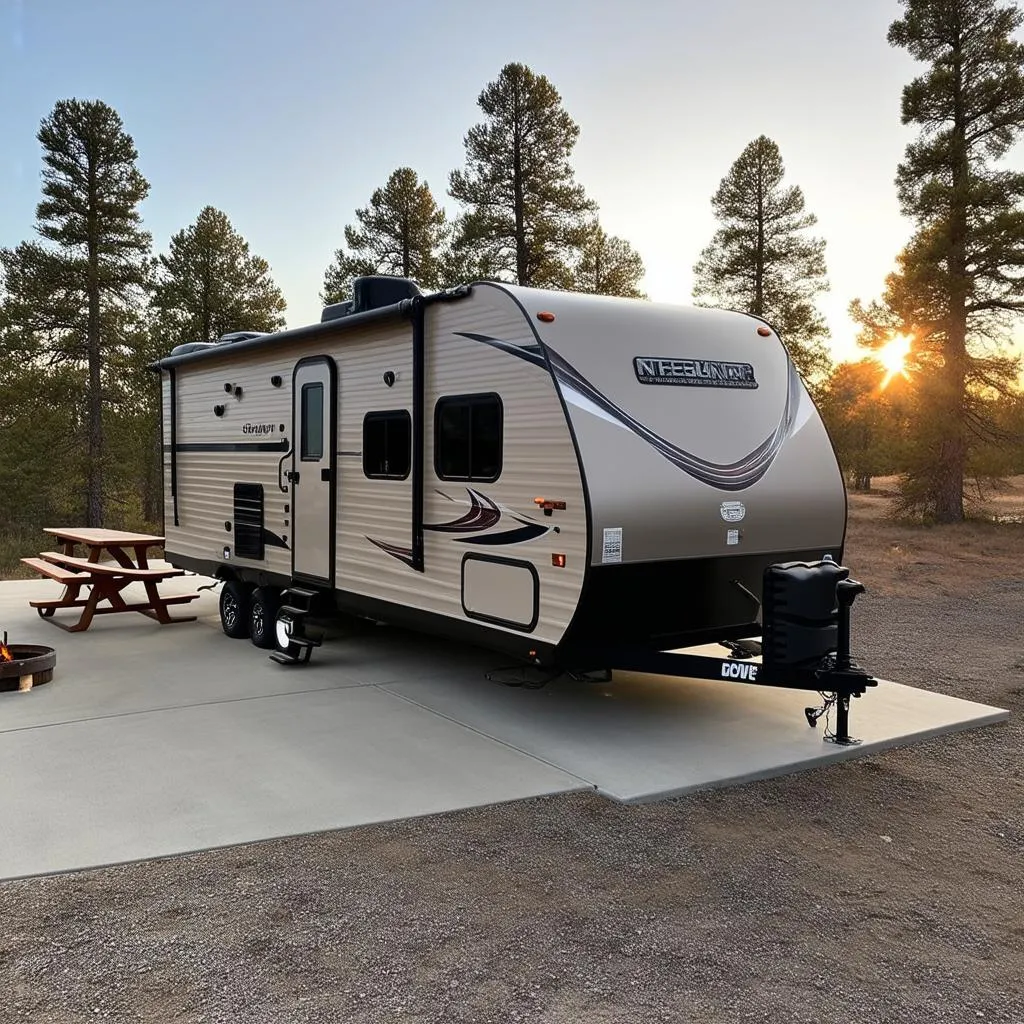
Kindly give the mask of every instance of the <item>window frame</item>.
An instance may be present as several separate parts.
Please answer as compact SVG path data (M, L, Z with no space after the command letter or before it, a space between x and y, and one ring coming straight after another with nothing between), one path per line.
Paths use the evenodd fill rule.
M361 458L363 474L366 479L377 480L406 480L410 475L413 461L412 438L412 419L410 411L406 409L392 409L390 410L376 410L368 412L364 415L362 426L362 439ZM408 428L408 449L409 455L408 464L403 474L380 473L368 473L367 468L366 426L370 421L382 421L387 422L389 420L403 420Z
M489 392L449 395L444 395L438 398L434 408L433 462L435 475L439 480L469 482L492 483L499 479L503 471L504 455L504 407L500 393ZM472 459L473 443L472 410L469 419L469 474L465 476L446 475L441 472L440 461L440 422L442 409L447 404L467 403L471 411L474 405L481 405L490 400L496 401L498 416L498 462L496 474L488 476L472 476Z
M328 391L323 381L309 381L301 385L300 398L300 427L299 450L301 462L320 462L325 460L327 433L325 421ZM315 455L308 454L307 449L308 420L307 413L308 404L306 395L313 390L320 390L320 439L319 454Z

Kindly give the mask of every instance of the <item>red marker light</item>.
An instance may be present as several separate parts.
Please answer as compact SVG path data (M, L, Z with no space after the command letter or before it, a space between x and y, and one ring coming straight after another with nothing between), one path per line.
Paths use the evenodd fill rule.
M555 316L552 312L543 311L537 313L537 319L543 322L548 323L555 321Z
M563 553L552 553L552 565L556 567L562 568L566 566L566 555Z
M763 337L767 337L771 336L771 331L768 327L764 326L759 326L757 329L757 334Z

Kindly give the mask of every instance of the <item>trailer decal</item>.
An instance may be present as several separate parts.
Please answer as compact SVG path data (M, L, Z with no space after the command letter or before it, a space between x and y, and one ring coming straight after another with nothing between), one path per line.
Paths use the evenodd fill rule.
M441 533L460 534L474 534L474 536L456 536L451 539L463 543L490 546L499 546L519 544L531 541L550 532L554 527L534 522L512 510L498 504L480 491L466 487L470 503L470 509L457 519L437 524L424 524L424 530ZM412 567L412 549L386 543L367 536L366 540ZM487 534L483 532L492 528L501 520L503 512L521 525L498 533ZM452 502L456 500L438 489L437 494Z
M764 476L788 437L794 432L806 404L798 373L792 361L788 361L787 391L785 405L777 427L764 441L742 458L732 463L720 464L703 459L673 444L650 429L607 398L569 363L550 347L546 346L548 362L567 402L627 429L649 444L676 467L699 481L721 490L736 491L750 487ZM484 343L537 365L544 365L532 346L527 347L483 335L458 332L463 337Z
M467 488L471 504L469 511L459 518L450 522L438 524L424 524L424 529L439 532L461 533L485 530L497 524L501 517L501 511L496 504L480 492ZM438 491L444 497L454 501L442 492Z

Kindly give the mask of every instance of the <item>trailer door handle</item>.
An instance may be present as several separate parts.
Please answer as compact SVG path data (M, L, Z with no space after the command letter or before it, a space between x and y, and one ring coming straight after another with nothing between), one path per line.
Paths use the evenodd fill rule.
M288 471L285 475L286 479L291 482L297 484L299 481L300 475L299 471Z
M321 471L321 475L320 477L322 482L330 482L332 478L331 468L322 468Z

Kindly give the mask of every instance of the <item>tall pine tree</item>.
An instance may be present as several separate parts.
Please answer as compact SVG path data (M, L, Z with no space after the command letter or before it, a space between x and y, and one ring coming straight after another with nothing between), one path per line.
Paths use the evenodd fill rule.
M647 298L638 285L644 275L644 266L641 258L628 242L616 236L609 236L595 219L579 234L579 255L573 269L572 288L577 292L634 298Z
M166 346L187 341L213 340L227 333L240 330L275 331L284 326L285 299L271 276L268 261L250 252L248 243L232 226L227 215L208 205L199 214L194 224L176 233L171 239L168 252L160 255L152 301L157 327Z
M465 138L466 167L450 174L449 194L465 207L455 248L464 262L483 268L487 274L527 286L570 288L573 274L570 265L578 233L595 207L576 180L569 160L580 130L563 106L560 95L548 79L520 63L510 63L481 93L477 102L486 119L469 130Z
M27 243L0 252L6 290L0 324L7 348L16 347L26 359L38 365L61 364L77 370L84 402L85 498L83 512L88 526L104 523L105 403L114 411L123 398L121 366L132 358L132 348L138 338L145 290L148 284L150 236L141 229L138 207L150 188L135 164L139 155L118 114L103 101L59 100L50 115L42 121L37 137L43 149L42 199L37 208L37 233L49 244Z
M450 231L444 210L438 206L426 181L421 182L412 168L404 167L393 171L384 186L374 191L367 207L356 210L357 225L346 225L344 231L348 251L340 248L325 273L322 301L332 303L351 297L351 278L368 274L384 274L412 278L425 289L435 289L446 283L443 279L444 248Z
M990 431L979 389L1005 389L1010 362L983 350L985 340L999 336L1024 309L1024 173L998 164L1024 132L1024 45L1013 36L1022 26L1022 13L1013 5L990 0L901 0L905 13L890 26L888 40L928 67L902 90L902 121L919 127L919 137L908 146L895 180L903 213L918 227L902 258L899 272L890 279L884 303L888 316L915 327L916 347L924 363L918 461L907 481L909 504L942 523L962 520L964 480L972 447Z
M694 297L698 304L739 309L768 320L777 328L803 378L811 381L827 371L830 361L823 340L829 336L825 322L815 305L815 298L828 288L823 240L807 233L816 223L816 217L805 210L805 199L799 186L783 186L785 171L778 145L763 134L744 149L712 197L712 208L721 225L695 265Z

